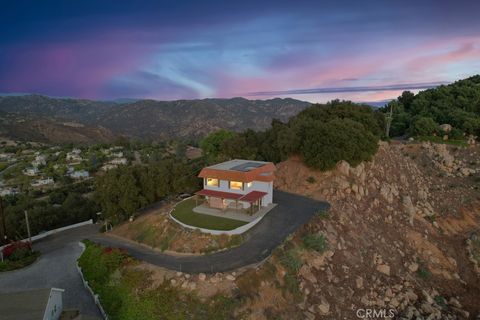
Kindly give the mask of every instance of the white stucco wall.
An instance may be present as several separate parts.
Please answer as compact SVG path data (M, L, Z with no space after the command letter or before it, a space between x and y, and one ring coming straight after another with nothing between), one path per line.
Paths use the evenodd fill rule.
M226 180L219 180L219 187L206 185L206 179L204 179L204 189L212 190L216 191L227 192L245 195L252 191L259 191L268 193L263 197L262 202L262 206L267 206L273 202L273 182L269 182L253 181L250 187L247 186L247 183L244 184L244 190L229 189L229 182Z
M62 295L64 291L63 289L52 288L51 290L49 299L46 307L44 316L43 320L57 320L59 319L63 309L63 302Z

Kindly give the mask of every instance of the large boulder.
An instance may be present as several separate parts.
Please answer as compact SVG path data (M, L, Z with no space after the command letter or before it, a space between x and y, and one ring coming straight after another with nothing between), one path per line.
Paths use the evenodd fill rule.
M449 124L443 124L439 125L439 130L440 130L448 134L449 133L451 132L452 128L453 127Z

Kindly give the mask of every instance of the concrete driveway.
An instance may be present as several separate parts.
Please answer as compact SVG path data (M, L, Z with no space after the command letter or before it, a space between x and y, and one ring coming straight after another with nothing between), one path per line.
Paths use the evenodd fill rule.
M245 234L247 239L238 247L217 253L200 256L175 256L164 254L130 242L125 242L120 239L101 235L94 235L90 239L98 243L108 246L126 249L133 257L155 265L189 273L211 273L228 271L260 262L267 258L274 249L283 242L288 235L294 232L297 228L306 223L317 210L329 208L328 203L320 202L301 196L274 190L274 202L278 204L256 225Z
M24 269L4 273L0 273L0 292L6 292L55 287L65 289L63 297L64 309L78 309L83 314L102 318L102 317L90 294L85 288L76 268L76 261L82 252L78 242L87 236L97 233L98 226L94 225L87 226L66 231L53 235L34 243L33 249L41 251L42 255L34 264Z

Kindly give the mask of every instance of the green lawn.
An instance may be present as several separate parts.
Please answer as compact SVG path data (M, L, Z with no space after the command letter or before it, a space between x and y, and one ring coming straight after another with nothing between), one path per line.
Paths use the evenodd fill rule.
M246 224L246 222L230 219L201 214L193 212L193 208L195 207L195 200L191 199L187 199L187 200L180 202L175 208L172 213L172 216L183 223L196 227L214 230L231 230L239 227Z

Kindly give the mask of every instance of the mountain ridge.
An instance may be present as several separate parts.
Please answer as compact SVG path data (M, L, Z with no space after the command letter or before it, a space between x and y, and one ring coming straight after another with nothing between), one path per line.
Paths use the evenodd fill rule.
M160 139L179 138L194 139L207 134L219 128L238 131L248 128L256 130L266 129L274 118L285 121L311 104L307 102L288 98L277 98L265 100L251 100L239 97L227 99L211 98L192 100L184 100L164 101L145 99L121 103L113 101L99 101L84 99L62 98L54 98L34 94L21 96L0 96L0 111L6 114L12 114L17 119L23 116L38 117L56 122L72 121L92 128L103 127L116 136L123 136L135 138ZM14 126L9 126L3 134L10 137L18 135Z

